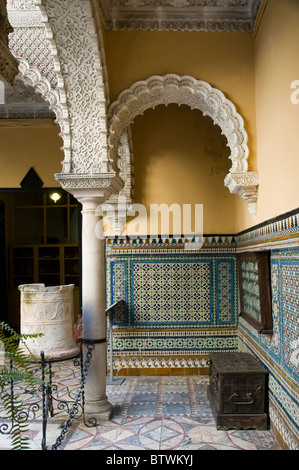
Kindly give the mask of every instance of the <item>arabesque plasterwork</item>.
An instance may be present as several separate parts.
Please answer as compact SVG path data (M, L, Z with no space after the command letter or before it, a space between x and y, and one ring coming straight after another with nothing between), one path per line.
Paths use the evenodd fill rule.
M119 30L143 30L204 31L253 31L258 10L261 4L261 0L143 0L97 0L103 19L106 29Z
M248 156L247 135L242 118L231 101L227 99L221 91L204 82L189 76L180 76L173 74L162 76L153 76L146 80L136 82L129 89L122 92L117 100L109 106L109 98L103 44L95 17L99 13L93 9L95 1L83 0L35 0L25 3L20 0L9 0L9 11L16 25L16 31L10 41L19 58L19 68L21 73L49 104L61 129L61 136L63 140L64 159L62 163L62 172L55 177L68 189L75 179L66 182L66 175L83 175L82 184L94 186L96 180L107 174L118 175L123 182L123 186L118 195L128 205L132 202L133 190L133 155L130 137L130 125L134 118L145 110L161 104L177 103L187 105L210 117L226 137L231 153L232 167L224 182L231 192L237 193L249 203L250 212L254 217L256 209L258 178L256 172L248 172ZM45 52L38 52L33 46L31 56L28 48L24 51L23 39L32 33L31 44L45 44L47 60L43 60ZM25 24L21 25L17 20L17 15L13 16L18 9L23 16ZM109 204L116 204L117 199L112 194L109 199ZM91 180L85 175L92 175Z
M63 78L68 106L69 118L72 137L72 150L71 173L99 173L109 171L107 143L106 107L105 84L103 80L102 65L97 36L89 1L82 0L78 1L67 0L63 2L56 0L35 0L36 4L40 6L43 15L46 15L48 26L52 32L58 54L59 64Z
M11 52L9 48L8 39L9 33L12 32L12 28L8 18L5 0L1 0L0 3L0 75L8 84L12 85L16 76L18 72L18 67L17 62L15 58Z
M66 179L66 175L83 175L81 185L95 186L95 182L105 178L107 174L115 176L116 172L111 169L108 159L106 106L109 101L106 75L101 38L97 33L89 0L69 0L62 2L55 0L32 0L25 2L18 0L8 0L10 14L15 27L10 42L12 50L19 61L20 74L49 103L49 107L53 110L61 130L60 134L63 140L64 159L62 163L62 172L56 177L66 189L70 190L75 178ZM117 184L118 190L122 185Z
M189 76L179 76L175 74L168 74L164 76L153 76L145 80L136 82L128 89L123 91L115 102L110 105L108 118L109 130L109 143L112 161L117 162L120 143L123 134L136 117L146 110L162 104L167 105L171 103L188 105L193 109L198 109L205 115L209 116L226 137L231 153L230 158L232 162L230 173L225 179L225 184L232 193L237 193L248 202L251 215L255 218L258 186L258 175L254 172L248 172L248 160L249 150L247 144L247 136L243 119L236 109L233 103L226 98L223 93L206 82L198 80Z

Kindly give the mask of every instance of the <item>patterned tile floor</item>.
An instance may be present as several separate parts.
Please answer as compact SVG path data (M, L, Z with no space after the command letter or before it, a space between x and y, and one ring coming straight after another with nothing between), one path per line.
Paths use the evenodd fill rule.
M153 451L160 450L180 452L202 450L279 450L280 448L270 431L243 430L239 431L234 430L224 431L216 429L215 424L207 396L208 376L150 376L126 377L121 385L107 385L107 395L114 408L112 419L107 422L101 422L95 427L89 427L84 424L82 417L75 420L59 446L58 450L90 450L133 451L146 450ZM74 368L70 361L56 366L53 383L57 384L55 395L60 400L69 400L76 395L80 378L80 372ZM41 409L36 410L32 407L29 423L30 449L40 451L42 435ZM61 432L61 424L67 417L64 409L56 409L54 416L48 419L47 430L47 448L51 449ZM9 436L0 435L0 450L8 449L10 444ZM28 396L29 401L33 399Z

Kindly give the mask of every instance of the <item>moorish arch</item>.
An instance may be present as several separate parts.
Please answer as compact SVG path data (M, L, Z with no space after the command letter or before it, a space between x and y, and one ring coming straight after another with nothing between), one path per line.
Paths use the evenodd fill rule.
M83 338L92 343L94 348L86 381L85 408L86 417L103 420L109 419L113 409L106 396L106 292L105 281L104 240L96 236L97 209L112 193L118 193L124 184L116 171L111 171L107 155L107 110L108 100L103 51L101 46L89 0L8 0L9 4L8 10L14 30L12 34L10 45L11 50L18 61L19 70L25 81L41 94L56 116L64 143L64 159L61 173L54 175L62 187L73 195L82 205L82 292Z
M222 133L226 138L231 152L230 157L232 164L230 172L225 178L224 184L228 187L231 193L237 193L248 202L250 214L255 218L256 209L258 186L258 176L256 172L248 172L248 165L247 161L249 154L247 143L247 136L243 119L232 102L227 99L223 93L206 82L198 80L190 76L179 76L175 74L168 74L164 76L155 75L145 80L136 82L128 89L121 92L117 100L111 104L108 113L108 141L110 149L110 161L116 165L123 136L135 118L146 110L162 104L167 105L172 103L180 105L187 105L191 108L200 110L203 114L208 116L213 120L214 124L219 126Z
M41 94L55 114L57 122L60 126L63 143L64 159L61 173L57 175L57 179L66 190L72 189L73 184L88 187L91 183L95 186L101 183L103 178L98 178L94 175L113 173L108 161L107 148L107 107L109 103L109 91L106 74L105 57L101 32L98 27L89 0L33 0L7 0L9 18L13 28L10 38L10 48L17 61L20 73L37 92Z

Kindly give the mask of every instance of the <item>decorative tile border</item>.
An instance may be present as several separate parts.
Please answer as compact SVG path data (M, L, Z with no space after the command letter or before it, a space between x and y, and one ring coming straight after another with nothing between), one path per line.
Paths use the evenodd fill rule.
M163 254L167 253L180 254L208 253L215 254L224 252L227 253L236 253L236 240L234 235L203 235L203 237L196 238L193 236L186 235L174 236L169 237L151 236L139 237L135 239L124 237L107 238L106 243L106 252L108 255L115 254L121 255L138 254Z
M238 252L249 250L269 249L273 250L290 248L299 246L299 209L259 225L253 228L240 233L235 236Z
M271 250L271 274L273 335L259 335L242 317L239 321L239 350L245 345L253 354L257 356L269 371L269 411L271 423L275 428L290 450L299 450L299 317L299 300L298 296L299 274L298 214L293 214L281 220L272 223L253 232L242 235L243 246L241 250L245 247L250 250L258 247L263 249L276 248Z
M115 239L107 241L107 289L109 302L125 298L129 300L129 309L115 322L114 331L116 349L113 353L114 368L120 371L134 369L179 370L202 370L207 369L210 350L248 350L259 358L269 371L269 411L272 425L276 428L289 448L299 450L299 390L298 359L299 334L298 315L299 305L298 296L299 274L299 209L233 236L229 235L204 236L202 247L196 246L196 240L186 237L172 237L165 239L147 237L141 240ZM138 270L144 274L141 265L153 263L185 263L187 258L192 263L197 258L200 262L209 264L211 286L209 297L211 309L210 316L195 325L179 322L173 313L168 324L160 325L158 316L154 321L141 323L128 321L132 312L130 306L134 297L134 281L139 283L141 274L132 273L133 259ZM235 259L239 252L271 249L271 274L273 335L260 335L241 316L238 320L238 304L237 281L231 282L235 267L233 261L230 270L228 260ZM228 300L227 293L232 290L235 311L232 316L232 304ZM202 283L203 291L208 292L207 284ZM182 290L186 291L186 285L181 283ZM160 289L160 301L164 291ZM113 276L117 276L117 281L113 281ZM162 268L163 276L167 270ZM229 323L234 318L235 324ZM182 299L182 291L178 297Z

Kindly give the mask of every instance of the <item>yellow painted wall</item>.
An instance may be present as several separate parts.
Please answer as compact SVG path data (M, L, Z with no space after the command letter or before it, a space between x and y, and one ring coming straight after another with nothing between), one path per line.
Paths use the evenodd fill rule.
M19 188L21 182L32 166L44 183L44 187L55 187L59 186L53 175L62 171L61 161L65 158L62 149L63 141L59 136L60 128L50 120L41 121L21 120L20 121L0 120L0 188Z
M135 163L136 200L147 205L157 202L204 203L204 229L206 233L217 232L237 232L275 216L298 207L298 146L299 104L291 103L291 83L299 78L298 46L299 40L299 2L295 0L269 0L255 40L247 33L164 32L136 31L109 31L104 33L107 66L111 101L115 100L119 93L137 81L156 74L175 73L181 75L186 74L208 82L213 86L223 91L227 98L233 102L244 119L249 139L249 170L258 170L260 182L257 218L255 222L250 216L245 202L224 188L223 179L230 167L230 161L211 153L203 140L206 121L195 111L188 113L186 109L178 111L174 107L162 110L150 111L136 119L132 128ZM17 125L11 126L8 121L0 123L0 187L17 187L32 165L47 187L58 186L53 174L61 171L63 156L59 127L49 123L43 126ZM217 201L224 210L215 210ZM183 128L187 137L184 143ZM184 114L184 122L179 123ZM218 164L218 174L214 173Z
M247 206L238 196L230 194L228 189L224 187L224 179L231 166L227 149L222 150L227 141L221 137L220 129L207 124L199 111L177 110L175 106L162 109L149 111L135 119L132 130L135 165L135 201L148 207L154 203L204 203L204 233L236 233L240 226L238 214L242 215ZM206 81L223 92L235 105L239 113L243 116L248 136L248 145L250 150L249 169L256 170L256 141L254 63L254 41L250 34L244 33L164 32L126 31L116 32L110 31L105 33L106 57L111 101L117 99L119 93L137 81L145 79L153 75L163 75L171 72L180 75L191 75L197 79Z
M191 109L186 106L178 106L173 104L166 107L162 105L153 110L146 111L143 116L136 118L131 128L134 145L135 167L135 201L146 206L149 216L150 204L179 204L182 212L184 204L203 204L203 233L229 233L235 229L235 207L236 197L230 195L229 191L224 187L223 181L230 168L229 153L225 137L221 135L219 127L214 125L210 117L204 117L200 111ZM168 233L179 233L171 225ZM184 231L182 225L179 234Z
M291 99L291 93L297 90L291 89L291 83L295 80L299 80L299 58L298 54L299 36L299 0L269 0L265 10L255 42L256 105L257 121L257 163L260 182L257 218L257 223L263 221L299 207L299 93L296 95L298 104L292 104ZM248 220L245 225L250 225Z

